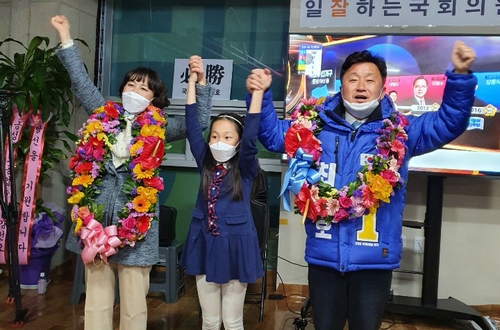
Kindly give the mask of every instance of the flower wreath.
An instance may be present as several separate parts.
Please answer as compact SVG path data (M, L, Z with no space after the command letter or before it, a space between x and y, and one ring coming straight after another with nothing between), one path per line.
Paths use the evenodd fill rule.
M155 210L159 192L164 189L163 181L159 174L159 170L165 151L165 137L166 119L161 109L149 105L132 123L132 139L127 146L131 157L123 164L130 170L130 175L124 183L121 190L127 197L128 201L118 213L117 225L102 228L104 205L95 203L102 184L102 178L106 171L105 166L112 158L111 148L116 141L117 134L126 128L125 110L121 104L109 101L105 105L95 110L78 132L80 138L76 144L76 151L69 161L71 184L67 190L69 203L74 205L70 216L75 225L74 234L79 235L85 247L81 257L87 262L92 261L97 253L105 262L107 256L117 253L117 248L129 245L133 247L137 241L144 239L151 225L151 220L157 220Z
M376 141L376 152L361 169L354 180L338 190L329 184L321 181L318 169L322 152L321 143L317 136L321 130L322 122L319 113L324 110L325 98L315 99L302 99L292 114L292 123L285 136L285 151L290 158L289 168L285 176L282 193L288 190L295 194L295 213L303 214L303 222L306 217L314 222L319 219L323 219L328 223L341 221L349 219L353 220L367 214L374 214L381 203L389 203L390 196L394 195L394 190L405 184L398 171L403 162L406 151L405 143L408 138L404 128L410 123L405 117L397 112L392 112L388 118L383 120L383 127L375 131L380 134Z

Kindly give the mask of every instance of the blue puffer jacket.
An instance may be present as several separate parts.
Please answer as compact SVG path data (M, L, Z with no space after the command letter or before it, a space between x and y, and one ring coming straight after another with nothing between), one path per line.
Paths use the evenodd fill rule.
M367 269L398 269L402 253L402 218L406 191L404 187L396 190L389 203L381 206L374 217L365 216L352 221L347 220L329 225L320 220L314 222L307 220L305 226L307 235L305 257L307 263L333 268L342 272L346 272ZM362 158L375 152L375 142L378 135L375 131L382 126L382 122L394 109L391 100L386 96L381 100L380 105L370 116L367 121L355 131L344 119L345 110L339 93L325 100L325 110L320 115L325 124L318 136L322 143L323 152L320 161L329 164L337 164L334 186L338 189L353 181L357 172L361 169ZM467 126L474 99L474 92L477 80L473 74L455 74L447 71L447 81L442 104L438 111L424 114L418 117L408 115L409 125L405 128L408 135L407 152L400 173L406 183L408 177L408 164L411 157L430 152L450 142L464 132ZM273 106L271 93L267 91L264 97L259 138L260 142L269 150L284 153L284 134L290 125L290 120L279 120ZM323 181L328 177L328 169L323 175Z

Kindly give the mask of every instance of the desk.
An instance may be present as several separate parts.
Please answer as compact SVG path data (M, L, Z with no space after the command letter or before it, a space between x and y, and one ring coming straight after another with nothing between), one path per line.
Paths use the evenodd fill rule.
M425 247L424 254L422 290L421 298L394 295L391 300L387 302L385 310L389 312L405 314L428 316L449 319L471 320L478 324L482 329L497 330L488 320L473 308L452 297L445 299L437 299L438 289L440 252L442 220L443 186L444 176L428 176L427 181L426 213L424 224Z

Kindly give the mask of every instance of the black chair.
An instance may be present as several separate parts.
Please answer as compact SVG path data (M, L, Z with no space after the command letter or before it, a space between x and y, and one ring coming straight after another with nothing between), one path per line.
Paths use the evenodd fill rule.
M178 266L179 257L183 249L183 243L177 241L175 232L177 211L174 207L162 205L160 206L159 227L159 250L160 262L153 266L150 275L150 292L161 292L165 294L165 303L175 303L178 299L178 295L179 291L184 290L184 273L182 267ZM157 270L158 266L165 269L161 272Z
M264 304L266 295L267 273L267 247L269 231L269 205L267 173L263 170L261 168L254 184L253 193L251 203L251 210L258 236L260 250L263 266L263 275L260 292L258 293L260 306L259 321L263 322Z

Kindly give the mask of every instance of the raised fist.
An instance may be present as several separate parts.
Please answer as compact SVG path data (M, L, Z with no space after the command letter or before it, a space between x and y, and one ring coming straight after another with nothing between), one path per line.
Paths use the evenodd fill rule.
M455 41L453 49L451 59L456 73L468 73L469 69L476 57L475 51L471 48L467 46L464 42L460 41Z

